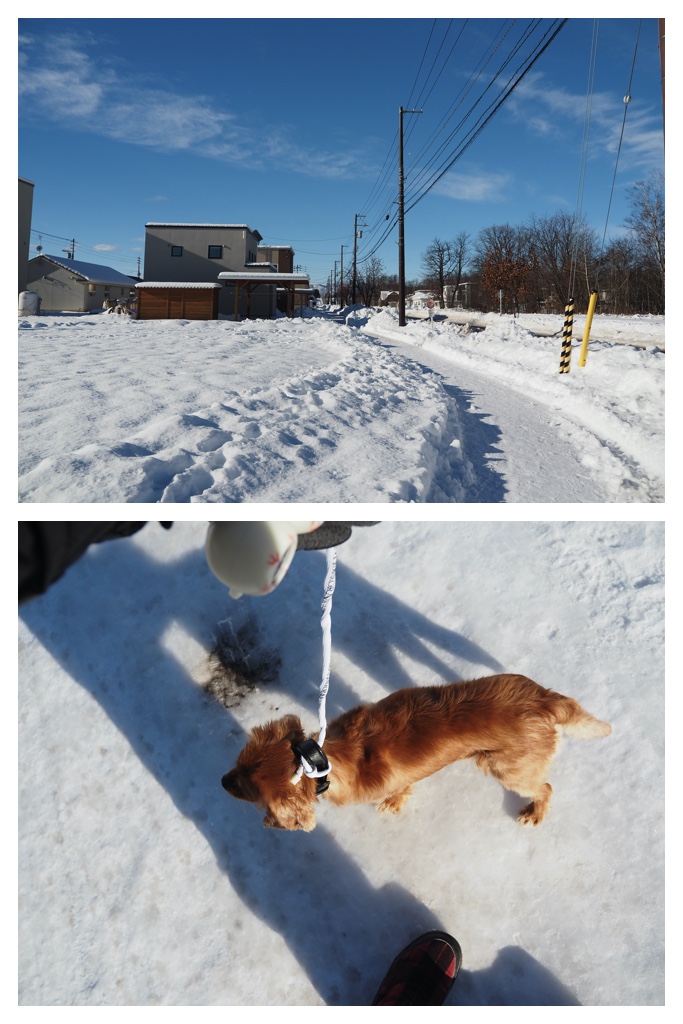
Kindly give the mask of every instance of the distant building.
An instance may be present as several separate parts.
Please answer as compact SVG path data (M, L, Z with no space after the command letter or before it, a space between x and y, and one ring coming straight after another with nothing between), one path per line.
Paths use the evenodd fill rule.
M427 309L429 301L431 301L436 305L437 300L434 293L420 290L406 296L406 307L413 309Z
M289 246L275 246L259 245L257 252L257 262L262 263L270 263L281 273L294 273L294 250Z
M294 250L288 246L261 246L261 234L244 224L200 224L149 222L146 226L144 269L144 282L153 282L157 289L161 283L220 283L218 306L219 313L234 317L273 318L278 308L291 314L295 298L299 306L309 301L305 291L311 287L307 275L298 275L295 283L293 270Z
M456 288L450 284L445 287L446 299L446 305L451 308L478 308L479 300L479 284L476 282L461 282Z
M45 254L41 254L28 262L28 287L39 294L43 311L85 312L104 308L105 300L115 303L118 299L129 300L135 292L135 280L109 267Z
M245 224L150 223L146 227L143 280L155 282L218 282L219 273L233 271L244 272L258 263L258 246L263 236ZM264 289L252 297L251 315L267 318L275 315L275 289ZM219 295L219 312L229 315L234 312L234 293L232 288L223 286ZM239 315L247 315L246 301ZM258 268L262 273L267 268L261 263Z
M30 246L30 238L34 184L26 179L19 177L18 182L18 294L26 290L28 281L28 266Z

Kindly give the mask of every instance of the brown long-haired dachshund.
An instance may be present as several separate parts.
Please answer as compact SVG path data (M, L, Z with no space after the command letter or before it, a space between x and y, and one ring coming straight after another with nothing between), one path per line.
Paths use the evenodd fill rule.
M473 757L484 773L490 773L506 788L532 801L518 815L520 823L538 825L547 813L553 788L545 779L562 732L578 738L609 736L612 727L589 714L573 699L544 688L522 675L502 674L466 682L402 689L373 704L357 706L330 722L323 748L331 766L324 798L337 805L378 801L378 810L398 812L410 795L411 785L455 761ZM306 739L299 717L288 715L281 719L252 729L251 738L238 757L236 767L223 776L222 785L231 795L254 803L266 811L264 825L283 829L311 831L315 826L316 780L306 775L294 781L300 758L294 747Z

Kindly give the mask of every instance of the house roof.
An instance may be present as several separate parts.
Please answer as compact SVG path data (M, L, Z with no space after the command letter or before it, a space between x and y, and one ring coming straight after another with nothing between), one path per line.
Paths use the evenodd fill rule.
M241 229L246 230L260 241L262 237L258 231L252 229L246 224L197 223L178 222L147 222L145 228L204 228L227 229Z
M220 289L221 285L214 282L152 282L142 281L137 284L137 290L144 289Z
M264 272L252 272L246 273L235 271L226 271L218 274L218 280L231 281L241 281L262 282L276 284L283 282L289 283L294 282L303 283L304 281L308 284L310 279L307 274L295 273L279 273L270 271Z
M61 268L69 271L89 282L98 284L124 284L132 286L136 283L134 278L109 267L77 260L73 260L42 253L28 262L32 263L38 260L46 260Z

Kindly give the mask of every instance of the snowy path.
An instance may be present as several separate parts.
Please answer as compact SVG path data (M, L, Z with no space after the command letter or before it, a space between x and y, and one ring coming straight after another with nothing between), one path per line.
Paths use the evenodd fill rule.
M494 378L468 369L428 352L420 351L419 362L442 375L446 392L459 407L463 449L472 468L472 482L464 500L468 502L604 502L610 500L609 494L585 464L579 446L586 441L583 432L551 411L548 407L516 392ZM449 483L447 455L436 475L428 501L448 501ZM411 358L411 345L390 342L400 353Z
M635 422L625 417L624 407L629 408L616 387L612 403L596 403L592 395L573 394L568 402L563 378L557 372L554 381L545 374L539 379L525 367L507 365L494 358L477 359L470 351L447 350L436 342L431 350L421 339L418 349L413 338L378 328L372 319L363 332L408 358L417 359L424 367L436 372L443 378L445 390L461 409L459 419L464 455L471 467L471 484L464 498L454 499L469 502L595 502L632 501L663 502L663 479L658 475L656 448L642 445L648 426L644 424L642 433L632 430ZM440 495L442 489L448 493L447 472L436 476L428 501L454 500Z

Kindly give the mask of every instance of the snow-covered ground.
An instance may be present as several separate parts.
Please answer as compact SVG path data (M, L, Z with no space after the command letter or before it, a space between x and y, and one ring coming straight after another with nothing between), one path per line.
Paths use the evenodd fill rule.
M401 687L514 670L578 699L591 713L612 723L613 735L601 740L564 740L550 775L555 794L549 817L536 829L523 829L514 820L522 801L465 761L419 783L401 816L379 815L371 805L341 808L322 803L313 833L266 830L255 807L230 798L219 785L253 725L293 711L314 731L322 662L320 613L326 559L322 552L299 552L281 586L269 597L233 601L207 569L203 551L206 525L177 521L168 533L152 522L133 538L96 546L46 594L19 610L20 1005L368 1005L390 961L403 945L426 928L441 927L457 935L465 961L449 1005L534 1005L655 1006L663 1002L664 524L627 522L389 523L358 529L340 549L332 614L332 667L327 717Z
M395 311L352 308L339 318L322 308L301 319L262 321L138 321L104 314L31 316L19 320L19 501L28 502L658 502L664 501L664 317L595 317L586 367L577 366L584 318L575 318L572 372L559 374L562 317L472 316L484 329L439 318L411 320L401 329Z

